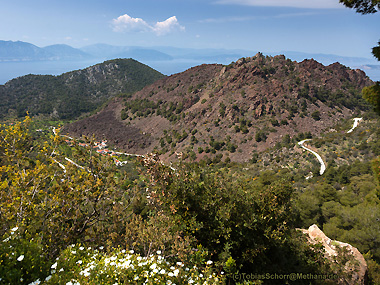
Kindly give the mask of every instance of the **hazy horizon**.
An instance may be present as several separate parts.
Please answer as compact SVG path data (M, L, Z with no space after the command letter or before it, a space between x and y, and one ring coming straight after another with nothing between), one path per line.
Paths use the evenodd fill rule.
M43 0L28 1L24 0L15 0L3 3L0 13L0 26L9 28L1 30L0 39L4 40L25 41L41 47L56 44L67 44L77 48L101 42L112 45L153 47L158 46L173 46L183 48L192 48L237 49L276 52L283 50L291 50L309 53L337 54L343 56L371 58L371 48L379 41L378 29L380 22L378 15L359 15L354 10L346 8L336 0L201 0L184 0L179 2L172 0L144 0L140 1L118 0L49 1Z

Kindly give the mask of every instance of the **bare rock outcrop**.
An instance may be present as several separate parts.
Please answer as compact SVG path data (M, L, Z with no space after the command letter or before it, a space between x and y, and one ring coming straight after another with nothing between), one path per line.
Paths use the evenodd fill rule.
M368 271L367 264L362 254L358 250L358 249L349 244L338 241L332 240L328 237L314 224L307 229L301 229L302 232L307 235L309 243L314 244L321 243L325 250L326 257L333 262L337 262L338 256L344 254L346 254L345 258L340 260L344 260L345 264L340 264L343 268L343 272L345 276L339 276L338 284L367 284L368 276Z

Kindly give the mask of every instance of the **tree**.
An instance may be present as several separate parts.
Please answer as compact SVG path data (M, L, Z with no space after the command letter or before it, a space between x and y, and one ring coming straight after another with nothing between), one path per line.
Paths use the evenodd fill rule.
M380 61L380 40L378 43L378 46L374 47L372 50L373 55Z
M346 7L356 9L357 14L358 13L365 14L373 14L379 12L380 8L380 0L339 0L339 2L344 4ZM379 41L377 46L372 49L372 53L380 62L380 41Z
M357 12L363 14L372 14L378 12L380 8L380 1L378 0L340 0L339 2L344 4L346 7L356 9Z
M339 2L344 4L347 7L351 8L356 9L356 12L363 14L372 14L377 13L380 9L380 0L339 0ZM364 88L362 92L364 97L368 102L374 106L376 112L380 115L380 82L378 82L374 85L369 87ZM372 47L372 53L375 58L380 61L380 40L378 46Z
M367 87L363 88L362 93L363 94L363 98L371 104L374 108L377 113L380 114L380 83L379 81L375 83L377 84Z
M321 119L320 114L321 113L317 110L318 111L314 111L311 115L311 116L314 120L318 120L317 121Z
M23 121L10 126L1 125L0 136L0 236L15 227L19 228L20 235L23 239L27 235L40 238L40 242L51 257L57 256L59 250L70 244L82 241L111 240L124 229L122 225L121 216L128 212L128 208L135 194L123 186L125 177L117 177L112 158L98 156L91 148L87 149L78 146L76 142L72 142L72 158L79 167L69 162L64 153L66 143L63 138L58 135L40 141L33 137L30 130L31 119L28 117Z

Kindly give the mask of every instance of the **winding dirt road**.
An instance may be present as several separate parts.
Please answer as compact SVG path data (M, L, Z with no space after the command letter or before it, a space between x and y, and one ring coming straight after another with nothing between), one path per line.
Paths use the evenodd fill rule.
M321 165L320 172L320 176L321 174L322 176L326 169L326 165L323 160L321 156L317 153L309 148L305 147L304 144L307 140L308 141L312 139L306 139L301 141L297 143L299 145L306 150L311 152L312 154L316 156ZM351 133L358 125L362 118L354 118L354 122L353 127L346 133Z

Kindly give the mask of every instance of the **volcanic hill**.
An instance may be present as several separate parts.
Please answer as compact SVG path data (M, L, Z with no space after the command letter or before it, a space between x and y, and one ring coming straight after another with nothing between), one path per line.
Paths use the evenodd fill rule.
M110 144L131 153L143 154L154 151L158 152L163 160L168 161L176 159L176 153L181 153L186 158L193 160L208 158L241 162L250 159L253 151L262 151L284 140L287 134L291 137L301 134L305 136L316 136L342 119L346 119L369 108L361 96L361 89L374 83L361 71L350 69L338 63L325 66L313 60L305 60L299 63L281 56L269 57L259 53L253 57L241 59L227 66L215 64L198 66L181 73L161 79L133 94L116 98L97 114L65 126L63 131L78 137L83 135L90 136L94 134L98 139L107 138Z

